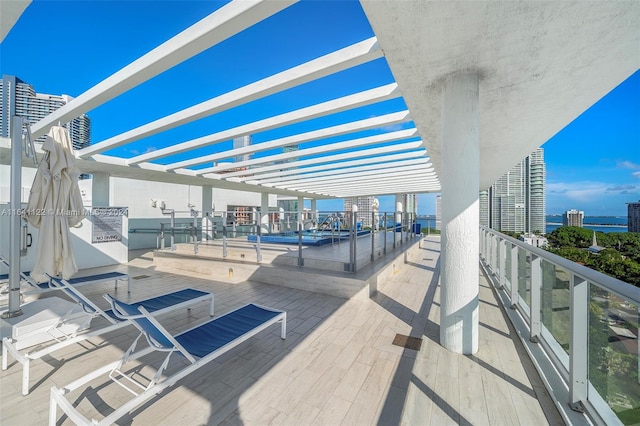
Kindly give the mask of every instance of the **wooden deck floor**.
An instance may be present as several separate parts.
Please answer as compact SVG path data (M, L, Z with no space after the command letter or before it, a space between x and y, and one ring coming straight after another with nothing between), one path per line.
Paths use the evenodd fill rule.
M184 379L176 386L125 417L119 424L148 425L340 425L436 425L453 424L496 425L529 425L562 424L539 379L523 356L487 281L480 276L480 350L473 356L454 355L438 345L439 299L438 272L440 243L436 236L423 242L421 260L404 266L368 301L349 300L253 282L226 284L191 276L154 271L152 262L140 258L117 268L133 275L131 299L140 299L180 288L191 287L215 292L216 316L250 301L286 310L288 314L287 340L280 340L278 325L273 327ZM50 386L62 386L102 365L117 359L128 346L136 334L134 327L127 327L102 338L96 338L32 363L32 393L24 398L20 393L20 367L15 363L0 374L0 425L38 425L47 423ZM113 404L128 396L121 388L98 381L86 394L72 393L72 398L86 415L99 418L110 411ZM205 305L159 318L172 331L179 331L208 318ZM393 345L395 334L415 336L423 339L419 352ZM81 289L93 299L103 304L100 295L114 289L108 285ZM61 417L58 424L69 424L68 420Z

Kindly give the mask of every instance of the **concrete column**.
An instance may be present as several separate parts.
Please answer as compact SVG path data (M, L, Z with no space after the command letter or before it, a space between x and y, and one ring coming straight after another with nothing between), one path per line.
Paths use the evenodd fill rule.
M269 212L269 193L261 193L261 204L260 221L262 233L270 233Z
M212 213L214 209L213 206L213 200L212 185L203 185L202 188L201 212L202 216L202 241L213 240L213 223L211 219Z
M109 174L105 173L92 173L92 206L110 206L110 178Z
M298 215L297 213L298 221L298 225L297 230L303 229L303 223L304 203L304 197L298 197L297 209Z
M397 223L401 223L402 221L402 213L404 212L403 195L404 194L396 194L395 197L396 212L395 217L395 222Z
M463 354L472 354L478 351L479 259L479 131L478 125L479 80L477 75L457 75L449 78L444 84L442 99L442 131L441 164L442 205L441 270L440 343L450 351Z

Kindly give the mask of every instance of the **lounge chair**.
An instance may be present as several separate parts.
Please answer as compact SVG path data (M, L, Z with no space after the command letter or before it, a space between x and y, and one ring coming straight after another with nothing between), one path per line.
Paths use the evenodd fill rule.
M59 406L69 419L78 424L110 425L141 404L157 395L186 376L275 323L281 322L281 338L286 339L286 312L253 304L249 304L183 332L173 336L165 330L156 319L152 317L144 307L136 307L111 298L113 310L118 315L129 318L141 332L120 360L107 365L61 388L55 386L51 388L49 425L55 425L57 420L57 407ZM86 385L93 380L106 374L113 381L135 396L100 421L90 421L76 409L77 404L69 402L65 395ZM154 351L168 352L166 357L149 383L142 383L123 372L124 365L128 362L138 359ZM184 356L189 364L168 377L162 377L174 352ZM137 352L134 352L138 342L144 334L149 346Z
M7 337L3 338L2 358L2 370L7 370L9 354L23 366L22 394L26 396L29 392L29 369L30 361L40 358L68 346L118 329L132 323L115 314L112 309L108 310L102 310L88 299L67 281L55 278L51 278L51 285L61 290L75 302L81 306L85 314L82 318L69 318L68 314L58 319L56 323L45 329L40 329L23 335L18 339ZM188 308L197 303L208 301L210 305L210 316L214 316L214 297L212 293L189 288L133 303L131 306L142 307L154 316L184 308ZM20 342L28 339L37 334L41 335L46 332L49 336L49 343L44 347L36 347L30 352L20 350L25 347ZM93 330L88 329L92 320L97 317L105 318L109 325ZM68 330L70 322L72 330Z
M72 285L76 285L97 284L113 280L115 285L115 290L117 291L118 282L127 280L127 292L130 293L130 276L124 273L115 271L113 272L109 272L84 276L76 277L67 280L65 281ZM31 288L37 292L44 292L58 289L55 287L51 287L49 281L36 283L30 276L29 272L20 272L21 281L27 283ZM5 267L9 268L9 264L7 260L0 256L0 261ZM9 275L7 274L0 274L0 281L8 279Z

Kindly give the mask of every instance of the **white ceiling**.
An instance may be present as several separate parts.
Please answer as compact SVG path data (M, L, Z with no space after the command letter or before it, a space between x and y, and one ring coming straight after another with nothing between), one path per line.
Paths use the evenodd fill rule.
M361 2L429 153L436 171L440 172L441 130L441 82L453 73L476 73L480 75L480 188L487 188L514 165L548 140L615 87L640 68L640 1L591 2L547 1L491 1L467 2L366 0ZM581 141L575 141L577 150Z
M440 192L440 83L452 73L472 72L481 75L480 100L481 188L485 188L639 68L640 64L640 2L571 2L490 2L390 1L375 0L361 2L376 36L135 128L77 152L84 173L105 172L117 176L318 198L392 194L400 192ZM384 56L398 82L217 132L126 159L103 155L106 151ZM52 124L66 121L97 106L273 14L293 2L232 2L101 82L32 127L35 136L46 133ZM247 135L403 96L408 110L266 141L243 148L197 156L167 164L158 164L158 160ZM377 128L380 134L367 137L349 137L352 132ZM261 152L262 156L230 163L228 159ZM286 154L279 148L295 143L300 150ZM341 143L324 140L335 135L346 136ZM0 151L0 160L7 162L9 155ZM402 131L391 125L405 122Z

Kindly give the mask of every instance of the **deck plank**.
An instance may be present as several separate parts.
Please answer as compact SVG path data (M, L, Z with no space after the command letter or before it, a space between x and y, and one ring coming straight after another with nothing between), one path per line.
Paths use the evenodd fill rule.
M148 262L137 259L129 264L97 270L113 270L149 277L132 281L132 294L119 291L119 296L136 300L186 287L215 292L215 315L220 315L251 301L289 311L287 340L280 339L278 326L268 329L183 380L159 398L137 409L123 421L133 425L206 424L243 425L281 424L344 425L393 424L411 425L476 424L486 425L554 423L557 417L546 417L536 396L543 390L539 382L530 382L531 372L523 366L521 356L514 344L509 326L487 281L480 276L480 350L473 357L454 354L439 346L439 291L436 267L439 253L439 238L429 236L418 259L399 267L379 289L375 296L367 300L352 300L249 281L234 283L214 281L193 271L158 271ZM25 398L20 395L20 369L15 365L0 373L0 424L43 424L47 422L50 386L64 385L99 366L120 356L137 334L132 326L103 337L92 339L89 352L79 344L32 363L33 392ZM98 380L99 396L79 400L80 406L90 416L104 414L111 405L129 397L113 384L102 388ZM165 316L160 320L170 331L176 332L208 319L208 309L205 305ZM423 338L419 352L391 344L396 333ZM103 284L87 290L87 295L103 307L102 293L113 291L113 285ZM97 410L89 407L89 402L98 403ZM328 256L328 248L323 248L323 256Z

